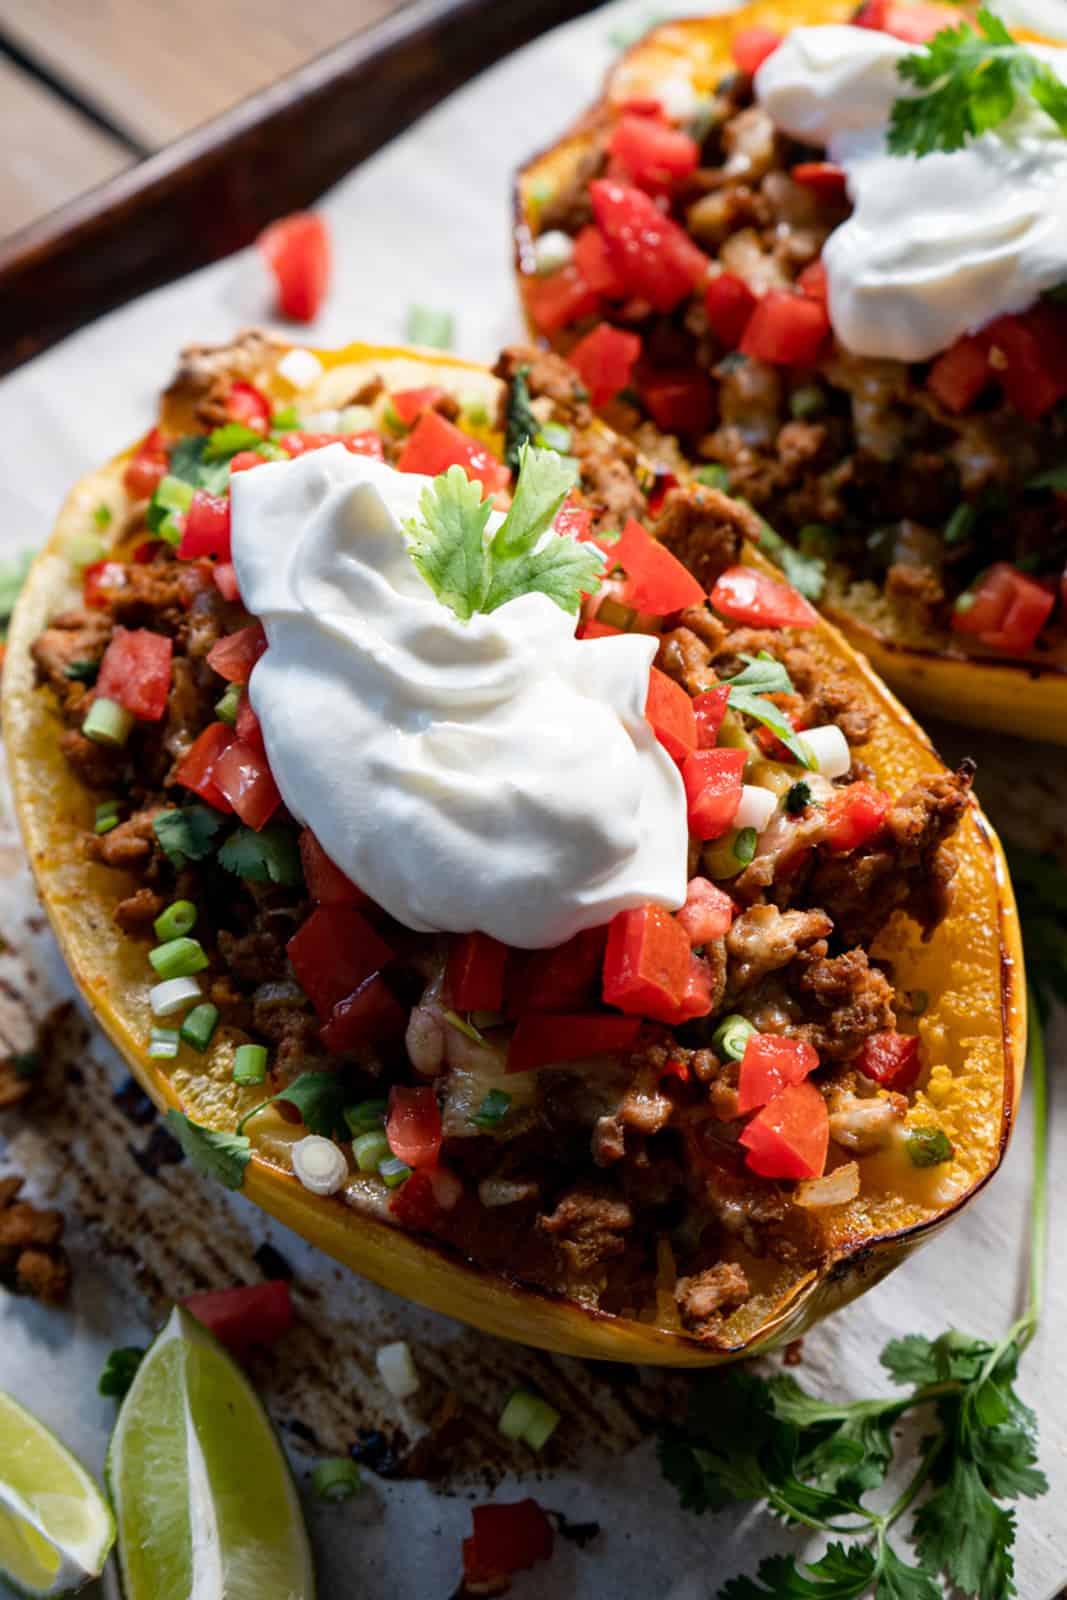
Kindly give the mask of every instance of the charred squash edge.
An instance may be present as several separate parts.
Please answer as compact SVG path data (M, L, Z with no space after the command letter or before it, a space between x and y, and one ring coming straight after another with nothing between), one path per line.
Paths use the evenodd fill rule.
M315 1197L254 1144L243 1190L255 1203L335 1258L383 1286L489 1332L566 1354L617 1361L700 1367L754 1354L797 1335L880 1279L957 1212L993 1176L1005 1151L1022 1087L1025 1046L1025 993L1021 944L1007 867L994 833L975 803L963 821L959 847L982 895L997 911L980 919L987 948L983 976L992 1057L984 1082L999 1106L997 1127L981 1124L989 1156L966 1191L938 1213L917 1223L848 1239L784 1290L751 1335L712 1347L686 1332L605 1313L486 1271L459 1253L332 1200ZM79 843L93 804L70 774L57 746L58 717L44 689L36 687L29 645L50 617L78 594L64 550L71 530L83 530L94 506L121 482L123 456L73 488L48 545L38 556L13 617L3 678L3 729L19 819L42 901L74 979L97 1020L157 1107L189 1109L197 1120L231 1130L255 1091L235 1089L230 1080L233 1040L222 1039L194 1063L160 1063L147 1057L149 972L142 945L118 932L110 915L117 898L115 873L85 861ZM822 622L815 637L856 674L886 720L889 742L905 770L893 777L897 784L941 767L924 733L835 628ZM362 378L402 361L406 383L415 359L436 379L460 388L493 383L484 369L434 354L355 345L339 352L320 352L328 368L351 365ZM927 947L947 974L966 927L949 920ZM760 555L746 549L745 561L771 571ZM876 741L864 751L879 772ZM899 986L907 984L907 970L895 974ZM269 1112L252 1125L270 1124Z
M837 606L827 606L825 613L896 691L925 714L1046 741L1067 744L1067 659L1043 662L1038 654L1020 659L962 655L934 644L927 648L901 643L871 623ZM659 25L628 49L608 72L600 99L554 144L532 157L518 172L514 186L515 264L522 301L523 262L530 262L530 244L537 231L530 183L577 160L598 130L613 120L613 105L640 94L653 94L668 62L699 69L698 76L710 86L733 68L731 45L736 32L757 23L785 32L795 26L848 21L857 8L853 0L757 0L740 10L704 18L687 18ZM1054 42L1025 29L1014 29L1015 36L1037 42ZM527 316L529 328L542 344L547 342Z

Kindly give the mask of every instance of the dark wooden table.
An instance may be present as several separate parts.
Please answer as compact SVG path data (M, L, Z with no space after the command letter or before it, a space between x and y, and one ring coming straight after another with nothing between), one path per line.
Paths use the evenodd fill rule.
M405 0L167 0L0 0L0 238L9 234L161 148L342 41L401 8Z

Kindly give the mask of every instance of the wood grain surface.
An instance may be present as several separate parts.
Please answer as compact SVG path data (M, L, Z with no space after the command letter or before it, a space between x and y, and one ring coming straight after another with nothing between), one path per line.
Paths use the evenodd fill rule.
M6 153L0 165L0 235L9 233L122 170L134 158L127 145L98 128L91 121L25 71L0 56L0 147Z

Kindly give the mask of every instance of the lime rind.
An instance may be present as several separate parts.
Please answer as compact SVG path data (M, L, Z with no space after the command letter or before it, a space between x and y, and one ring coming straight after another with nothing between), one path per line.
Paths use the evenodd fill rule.
M188 1596L195 1600L315 1600L312 1561L296 1488L279 1440L251 1384L216 1340L188 1313L177 1306L142 1363L120 1411L108 1453L107 1478L118 1521L120 1563L126 1600L157 1600L162 1594Z
M114 1516L89 1473L52 1432L8 1394L0 1392L0 1573L14 1590L35 1600L74 1593L102 1571L115 1537Z

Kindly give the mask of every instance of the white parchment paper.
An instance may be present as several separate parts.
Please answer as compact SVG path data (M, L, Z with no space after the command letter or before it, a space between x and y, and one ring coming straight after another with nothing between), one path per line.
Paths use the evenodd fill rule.
M611 58L616 30L652 16L650 8L624 0L547 35L466 87L340 185L324 202L335 244L335 282L327 307L309 338L319 344L402 339L407 308L414 301L455 311L458 351L486 359L521 329L510 273L510 181L516 165L559 133L591 97ZM225 338L242 325L269 319L268 290L255 257L247 252L144 298L91 326L0 383L0 431L4 483L0 557L42 543L69 484L144 430L182 342ZM797 1542L758 1513L699 1519L679 1511L648 1444L588 1468L503 1486L503 1498L530 1492L574 1518L598 1520L604 1532L587 1552L561 1541L552 1565L516 1580L516 1597L711 1600L722 1580ZM828 1395L854 1397L886 1389L876 1356L887 1338L911 1330L935 1335L949 1324L995 1339L1016 1313L1022 1282L1030 1163L1029 1118L1025 1108L1003 1173L955 1226L875 1291L807 1338L800 1380ZM88 1258L80 1261L73 1312L56 1313L0 1295L0 1382L52 1423L94 1470L100 1468L114 1408L94 1391L106 1350L147 1337L136 1308ZM361 1500L339 1510L309 1506L319 1566L321 1600L446 1600L459 1578L459 1540L470 1531L468 1502L436 1494L424 1484L375 1484ZM1062 1019L1049 1049L1054 1078L1053 1219L1048 1308L1041 1337L1026 1359L1022 1391L1041 1414L1042 1460L1053 1486L1044 1501L1019 1506L1018 1589L1023 1600L1048 1600L1067 1577L1067 1398L1059 1350L1067 1316L1067 1265L1057 1231L1067 1222L1059 1176L1067 1164L1067 1081L1060 1067L1065 1041ZM997 824L1017 838L1036 843L1062 829L1067 753L961 730L936 729L945 759L972 752L980 761L980 791ZM303 1280L315 1283L323 1317L387 1313L412 1339L447 1353L463 1331L338 1274L332 1265L283 1234L285 1251ZM1067 21L1065 0L1030 0L1001 9L1048 28ZM70 991L47 934L39 942L41 984L51 996ZM0 882L0 930L29 892L19 873ZM258 1240L281 1233L240 1201L242 1222ZM0 1151L0 1164L18 1154L25 1171L29 1145ZM678 4L673 13L716 9L711 5ZM581 1431L580 1409L563 1426Z

